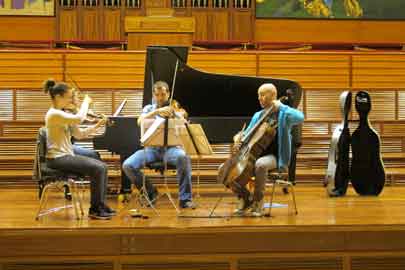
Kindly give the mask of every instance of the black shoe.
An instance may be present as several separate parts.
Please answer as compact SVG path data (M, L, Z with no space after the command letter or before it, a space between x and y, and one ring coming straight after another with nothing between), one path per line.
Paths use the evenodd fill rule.
M186 201L180 201L179 206L181 206L179 207L183 209L187 208L196 209L197 207L197 205L193 202L189 200L184 200Z
M105 212L111 216L115 216L117 213L116 211L105 204L104 205L103 203L102 208Z
M101 207L91 207L90 209L89 207L89 212L88 216L93 219L106 220L111 219L111 214L109 214Z

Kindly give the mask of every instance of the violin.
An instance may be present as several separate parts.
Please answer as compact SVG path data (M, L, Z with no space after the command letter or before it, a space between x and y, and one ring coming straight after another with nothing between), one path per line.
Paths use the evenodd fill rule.
M78 112L81 102L79 96L80 91L74 88L73 89L72 102L70 106L66 108L65 109L65 110L71 112L69 113L75 114ZM87 113L87 116L85 120L84 121L86 122L93 123L106 117L103 116L103 115L95 113L95 112L90 109L89 109Z
M160 108L168 106L169 107L172 109L172 115L169 117L172 118L182 118L186 119L188 118L188 114L186 110L180 105L180 103L173 99L170 102L169 100L163 104Z

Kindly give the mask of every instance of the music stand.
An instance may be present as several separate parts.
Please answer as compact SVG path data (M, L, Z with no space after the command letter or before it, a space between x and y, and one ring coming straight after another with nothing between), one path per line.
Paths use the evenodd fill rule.
M180 134L185 152L190 155L197 155L197 192L196 197L199 198L200 196L200 163L202 155L212 155L213 151L210 145L203 129L200 124L193 124L185 123L183 129L180 129Z
M178 127L184 125L184 119L166 119L161 117L154 119L144 119L141 124L141 137L140 141L144 148L144 152L146 147L163 147L166 154L168 147L177 146L182 146L182 142L178 131ZM150 201L146 188L146 177L144 173L143 178L143 182L141 192L141 196L146 199L149 206L154 210L157 215L159 215L156 209L153 205L152 201ZM164 180L165 192L160 196L167 196L170 202L178 213L180 212L174 201L172 197L168 186L166 173L164 175ZM167 162L163 157L164 171L167 171ZM144 155L144 167L147 167L146 155Z

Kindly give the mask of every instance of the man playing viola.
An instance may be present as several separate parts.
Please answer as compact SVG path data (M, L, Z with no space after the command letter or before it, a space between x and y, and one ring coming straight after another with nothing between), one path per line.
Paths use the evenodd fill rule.
M161 161L167 162L167 164L176 166L177 172L177 179L179 183L179 204L180 208L195 208L195 205L192 201L191 161L190 158L180 146L174 146L166 148L163 147L146 147L137 151L123 162L123 170L129 179L134 183L138 190L141 190L143 182L143 175L141 170L146 160L146 164ZM141 125L144 119L148 119L172 117L175 113L173 107L166 105L169 99L170 93L168 84L162 81L158 81L153 86L153 98L155 103L147 105L143 108L141 115L138 120L138 124ZM147 178L145 183L148 197L153 204L156 201L158 193L157 189L153 185Z
M278 122L276 133L273 141L255 162L255 176L253 200L249 191L244 187L237 193L238 197L238 205L235 210L235 214L242 215L251 207L251 214L254 216L263 216L263 202L265 182L269 170L273 170L277 168L282 171L286 171L288 167L291 155L291 127L304 121L304 116L302 112L281 103L277 98L277 89L273 84L267 83L260 86L258 90L258 99L263 109L254 114L247 128L243 132L239 133L234 136L234 150L238 150L241 144L240 141L243 135L247 134L250 129L254 127L261 117L262 113L273 106L273 113L269 116L269 121L273 120Z

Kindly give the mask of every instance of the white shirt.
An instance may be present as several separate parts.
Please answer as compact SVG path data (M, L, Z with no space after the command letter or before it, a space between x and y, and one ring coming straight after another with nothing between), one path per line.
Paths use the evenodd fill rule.
M73 136L78 139L86 138L97 130L94 126L82 129L77 126L86 118L89 105L88 103L83 102L80 109L77 114L68 113L58 109L52 108L49 109L45 117L45 125L47 129L47 158L56 158L68 155L74 156L73 148L71 138Z

